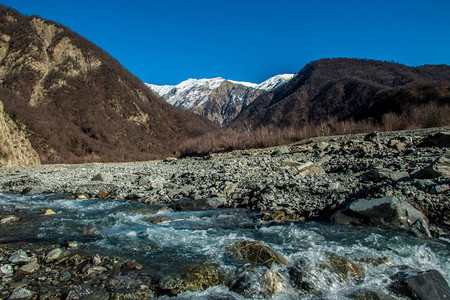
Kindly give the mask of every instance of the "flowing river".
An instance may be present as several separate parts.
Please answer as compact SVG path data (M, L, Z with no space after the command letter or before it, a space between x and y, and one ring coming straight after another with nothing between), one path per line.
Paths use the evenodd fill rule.
M88 199L65 200L62 195L22 195L0 194L0 204L3 214L14 214L22 220L10 226L6 232L1 232L0 243L22 242L49 244L64 244L67 240L80 242L79 251L132 259L144 266L149 273L159 277L174 274L184 267L201 264L219 265L234 282L238 276L247 276L245 291L238 293L225 286L216 286L201 292L186 292L178 295L178 299L204 298L209 299L241 299L270 297L274 299L298 299L300 294L304 299L314 299L313 295L300 293L295 286L287 283L282 293L266 296L261 275L269 268L263 266L245 269L245 264L232 259L226 247L239 241L250 240L263 241L293 263L301 261L311 270L308 275L323 299L342 299L351 292L362 289L381 290L391 282L390 277L404 265L421 270L436 269L449 281L450 275L450 244L446 240L418 238L409 233L370 227L355 227L332 225L325 222L310 222L283 224L261 225L253 212L247 210L231 209L204 211L174 211L164 206L149 206L134 202ZM363 280L344 282L332 274L319 270L320 262L325 260L326 253L330 252L360 263L364 269ZM365 262L386 256L394 265L382 264L375 266ZM288 279L290 270L282 266L271 267ZM56 211L55 215L42 215L47 208Z

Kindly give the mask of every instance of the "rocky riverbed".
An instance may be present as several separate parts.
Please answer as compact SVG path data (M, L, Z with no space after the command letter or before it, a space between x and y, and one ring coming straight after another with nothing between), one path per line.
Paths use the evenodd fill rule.
M163 161L111 164L52 165L0 170L0 185L2 192L25 195L42 194L60 194L67 199L101 199L134 203L147 207L163 207L172 211L198 211L222 209L250 209L256 225L266 227L312 221L323 221L346 225L367 225L398 230L420 238L435 238L444 243L449 243L450 209L449 189L450 163L450 127L432 129L345 136L323 137L274 148L248 150L179 159L168 158ZM203 290L211 286L228 284L216 267L202 264L175 280L149 280L139 263L102 255L98 258L92 253L79 253L68 244L46 245L21 245L17 240L0 246L3 283L0 298L21 299L13 294L32 290L35 279L42 285L47 286L47 292L39 292L41 298L79 299L91 295L91 299L107 299L114 294L117 299L136 299L165 295L175 295L188 290ZM264 263L280 254L271 254L260 261L243 249L237 256L253 263L261 263L266 269L259 281L269 282L262 297L277 294L299 270L301 263L286 259L276 265L292 265L289 270L276 270ZM20 211L9 208L0 212L1 230L5 232L25 220ZM344 273L358 280L357 267L338 258L336 265L351 265ZM321 260L336 270L334 254L327 254L328 248ZM47 260L52 247L64 254L59 259ZM171 221L170 216L156 216L155 223ZM120 292L110 293L98 290L111 290L120 285L124 285ZM71 289L62 290L66 277L70 278ZM10 261L14 255L28 257L22 261ZM419 269L414 276L434 276L432 272L421 274ZM403 288L409 284L400 283L406 280L404 276L396 281ZM124 286L128 275L135 286ZM307 282L299 282L302 291L308 290ZM29 293L22 298L38 297L36 293ZM239 294L251 297L248 290ZM20 276L19 283L10 276ZM311 295L321 294L312 288ZM126 291L133 290L133 298ZM245 290L241 285L236 291Z

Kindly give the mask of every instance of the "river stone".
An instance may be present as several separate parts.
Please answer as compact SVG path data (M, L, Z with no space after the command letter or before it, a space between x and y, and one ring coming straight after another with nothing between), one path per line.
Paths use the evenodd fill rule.
M322 167L311 162L307 162L297 167L296 168L301 176L304 176L308 174L324 174L325 172L323 168Z
M433 269L411 275L406 272L400 272L394 275L393 279L396 280L388 288L402 295L410 297L412 299L427 300L431 299L442 300L446 300L450 299L450 289L448 283L439 271Z
M225 203L226 199L217 197L213 197L211 198L192 199L190 198L183 198L174 203L174 209L176 210L207 210L216 209L220 207Z
M289 285L288 280L288 279L278 271L268 269L270 270L266 270L263 276L263 283L266 290L271 294L275 294L285 292Z
M373 143L377 143L378 141L379 133L377 131L373 131L375 132L372 132L368 134L364 137L364 141L368 141Z
M108 173L98 173L98 174L94 176L91 180L92 181L99 181L107 183L111 183L113 180L113 175Z
M392 171L392 170L380 167L376 167L371 169L366 173L364 174L364 178L365 180L377 182L386 180L395 181L406 181L410 180L410 177L407 171Z
M109 300L110 298L109 294L107 292L103 291L98 291L93 293L79 298L79 300Z
M160 216L156 216L158 217L154 217L146 218L145 220L153 224L158 224L164 222L169 222L174 220L174 219L170 217Z
M401 228L405 226L409 229L417 234L422 234L432 237L428 227L428 218L405 201L402 201L395 197L391 196L388 197L373 199L359 199L350 203L346 209L336 212L331 219L334 223L349 225L349 224L360 225L383 226L393 228Z
M328 262L331 266L339 275L343 280L348 280L349 275L354 278L361 279L363 276L363 270L362 266L344 257L328 252L326 254Z
M27 264L23 266L19 269L19 272L27 274L31 274L37 272L39 270L40 266L38 263L34 262Z
M271 248L265 243L260 241L240 241L229 247L230 253L234 256L241 260L262 264L268 267L272 266L273 264L286 265L290 265L289 261L280 254Z
M72 286L66 298L64 299L69 300L76 300L81 298L81 297L89 295L93 293L93 291L89 288L78 285L76 286Z
M28 263L30 260L30 259L26 253L22 250L17 250L19 251L14 252L9 259L9 262L16 264L24 263Z
M9 275L13 274L14 270L13 272L13 267L9 264L5 264L0 266L0 270L1 274L5 275Z
M450 151L447 151L433 163L419 172L419 176L430 179L439 177L444 176L450 177Z
M442 133L437 133L424 139L421 143L418 144L418 147L445 147L450 148L450 132L440 132Z
M351 299L356 300L395 300L398 299L393 297L380 291L376 291L364 289L360 290L358 290L347 295L346 296Z
M182 292L189 291L203 291L210 287L223 284L223 277L219 271L214 267L210 265L199 266L191 267L184 271L181 275L175 276L171 276L169 275L162 278L159 283L159 286L161 289L169 291L170 294L177 295Z
M17 222L20 220L18 217L14 216L7 216L3 218L0 221L1 224L7 224Z
M16 288L9 297L8 300L11 299L16 299L20 300L29 299L33 296L33 293L29 290L25 288L21 287L22 288Z
M63 251L61 248L57 248L52 250L46 255L45 260L46 263L49 263L56 260L62 255Z

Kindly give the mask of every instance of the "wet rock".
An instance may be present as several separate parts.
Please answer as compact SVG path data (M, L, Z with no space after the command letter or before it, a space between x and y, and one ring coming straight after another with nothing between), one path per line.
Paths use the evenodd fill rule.
M361 279L363 276L363 270L362 266L344 257L331 253L327 253L327 260L330 265L335 272L339 274L340 277L344 280L349 280L349 274L351 278Z
M450 132L440 132L426 138L420 143L419 142L418 147L445 147L450 148Z
M110 295L107 292L103 291L98 291L91 294L84 296L78 299L81 300L108 300L110 299Z
M48 263L55 261L59 259L63 253L63 250L61 248L57 248L52 250L46 255L45 260L45 262Z
M19 272L25 274L31 274L36 272L40 269L40 265L38 263L34 262L27 264L23 266L19 269Z
M161 279L159 285L160 288L167 291L173 295L177 295L182 292L187 291L203 291L210 287L218 285L223 284L223 277L221 274L221 272L214 267L210 265L204 265L202 266L191 267L184 271L181 275L177 276L166 276Z
M274 264L283 265L290 265L289 261L280 254L268 246L266 243L258 241L242 241L236 243L228 248L231 254L237 258L241 260L262 264L269 267Z
M97 197L100 198L106 198L109 194L107 190L106 189L102 189L97 193Z
M77 285L71 287L67 295L66 300L77 300L81 298L82 297L92 294L94 292L89 288L83 286Z
M85 273L88 275L96 274L104 272L108 271L107 270L105 267L99 266L90 266L86 271Z
M17 250L19 251L14 252L9 259L9 263L10 262L14 264L19 264L26 263L30 262L31 259L28 256L25 251L21 250Z
M378 258L369 258L361 259L360 262L370 264L375 267L385 264L391 266L393 266L393 263L389 257L380 257Z
M439 300L450 299L450 289L448 283L439 271L435 270L429 270L427 271L412 274L409 272L401 271L393 276L394 281L389 287L389 289L397 293L411 298L412 299L425 300L434 299Z
M146 222L147 221L153 224L156 224L164 222L169 222L174 220L173 218L162 216L158 216L156 217L146 218Z
M53 215L57 213L50 209L47 209L44 214L45 215Z
M5 216L7 217L3 217L0 221L0 224L7 224L14 223L20 221L20 218L19 218L15 216Z
M394 297L384 293L385 292L371 290L363 289L351 293L346 296L349 298L355 300L395 300L398 298L394 298Z
M275 294L285 292L289 285L289 282L287 278L279 272L275 270L266 270L263 276L263 280L264 288L271 294Z
M225 203L226 199L217 197L213 197L211 198L203 198L199 199L183 198L174 203L174 209L176 210L207 210L216 209L220 207Z
M25 288L21 287L22 288L16 288L11 294L8 299L9 300L9 299L13 300L14 299L21 300L30 299L33 295L33 293L29 290Z
M331 218L334 223L345 224L380 226L395 228L403 228L405 227L417 234L431 236L428 226L428 219L421 212L417 210L408 203L393 196L375 199L359 199L350 203L346 209L336 212Z
M434 162L430 165L419 172L418 176L424 178L432 179L433 178L437 178L443 176L445 176L450 177L450 151L448 151L445 153Z
M0 273L3 275L12 275L14 271L13 272L13 267L9 264L5 264L0 266Z
M67 272L63 272L59 277L58 280L64 282L70 280L72 278L72 274L71 273L66 271Z

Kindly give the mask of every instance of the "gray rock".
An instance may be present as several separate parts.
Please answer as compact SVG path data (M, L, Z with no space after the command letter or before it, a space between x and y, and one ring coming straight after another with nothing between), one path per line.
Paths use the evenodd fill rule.
M348 224L380 226L395 228L401 228L405 227L418 234L429 236L431 236L428 227L428 219L421 212L417 210L408 203L392 196L375 199L358 199L349 204L346 209L336 212L332 217L332 221L339 224Z
M14 271L13 270L12 266L9 264L5 264L0 266L0 273L4 275L9 275L13 274Z
M364 137L364 141L368 141L373 143L377 143L378 142L378 138L379 136L378 132L374 131L376 132L373 132L368 134Z
M26 253L22 250L17 250L19 251L14 252L10 258L9 257L9 262L16 264L26 263L30 262L30 259Z
M396 293L412 298L410 299L427 300L433 299L439 300L450 299L450 289L448 284L444 277L436 270L429 270L417 273L412 275L406 272L400 272L394 275L393 279L396 280L388 287Z
M214 197L210 198L203 198L195 200L190 198L183 198L174 203L174 208L176 210L205 210L216 209L220 207L225 203L226 199L217 197Z
M55 261L62 255L63 251L61 248L57 248L52 250L46 255L45 260L46 263L51 263L49 262Z
M229 252L238 259L250 262L259 263L269 267L274 264L283 265L290 265L289 261L280 254L267 245L266 243L258 241L242 241L234 244L228 247Z
M445 176L450 177L450 151L448 151L445 153L434 162L432 164L425 168L420 172L419 173L419 177L432 179L433 178L437 178L443 176Z
M33 295L33 293L29 290L26 289L22 287L20 288L16 288L9 297L8 300L11 299L18 299L22 300L31 298Z
M27 264L21 267L19 270L21 273L30 274L37 272L39 270L40 266L38 263L34 262Z
M442 133L437 133L424 139L421 143L419 143L418 147L450 147L450 132L440 132Z
M0 224L8 224L12 223L17 222L20 220L18 217L14 216L5 216L7 217L3 217L0 221Z
M111 183L113 180L113 175L109 173L98 173L98 174L94 176L91 180L92 181L99 181L107 183Z
M392 171L392 170L380 167L375 167L370 170L366 173L364 175L364 179L370 181L378 182L386 180L393 181L406 181L410 180L410 177L407 171Z

